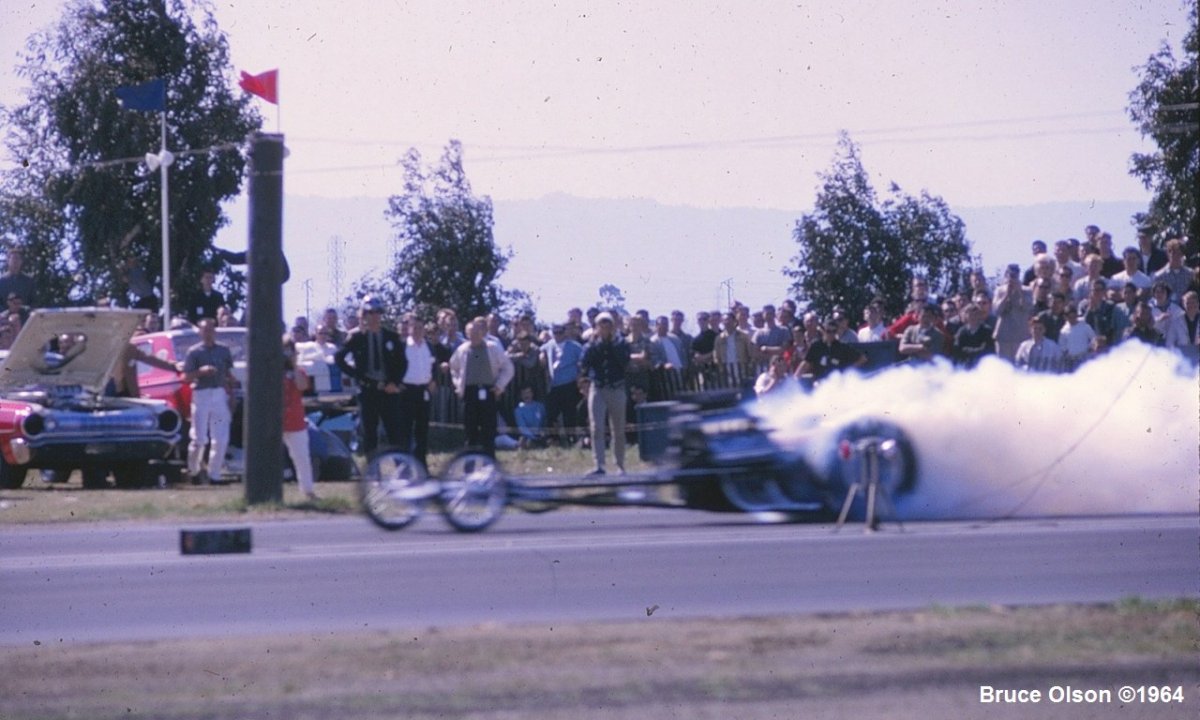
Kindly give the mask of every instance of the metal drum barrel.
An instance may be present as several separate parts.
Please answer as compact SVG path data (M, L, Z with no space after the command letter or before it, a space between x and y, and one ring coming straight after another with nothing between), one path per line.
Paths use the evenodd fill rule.
M666 455L669 445L668 421L671 408L679 404L674 401L642 403L636 406L636 420L638 424L638 447L640 459L645 462L656 462L660 460Z

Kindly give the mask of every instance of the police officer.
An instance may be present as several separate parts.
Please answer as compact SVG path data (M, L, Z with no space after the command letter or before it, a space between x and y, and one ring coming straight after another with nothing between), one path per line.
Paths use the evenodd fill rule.
M395 444L400 438L401 391L404 373L404 341L396 332L382 326L383 304L378 298L367 296L362 300L360 325L348 335L345 345L335 354L335 361L342 373L355 379L358 385L358 401L363 434L363 451L368 455L379 446L378 425L382 422L388 441Z

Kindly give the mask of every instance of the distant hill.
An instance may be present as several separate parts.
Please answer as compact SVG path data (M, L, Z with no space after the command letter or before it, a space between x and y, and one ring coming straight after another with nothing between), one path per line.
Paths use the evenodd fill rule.
M706 209L664 205L647 199L593 199L556 194L533 200L495 201L495 240L516 253L501 281L506 287L524 289L533 295L541 317L561 317L569 306L595 303L600 285L611 283L624 290L630 310L643 307L658 315L677 307L692 315L697 309L724 307L729 296L754 305L783 299L789 284L780 272L796 252L790 233L802 211L743 208ZM306 303L313 314L332 302L330 237L344 239L343 292L348 293L354 280L388 265L390 228L383 215L386 199L362 197L339 199L287 195L285 199L285 245L293 275L284 289L284 305L289 317L305 313ZM989 273L1009 262L1028 262L1030 240L1081 237L1084 225L1095 224L1112 232L1119 247L1134 241L1130 217L1146 205L1135 202L1080 202L1004 207L953 208L966 224L967 234ZM244 249L248 233L245 197L227 207L232 223L218 236L218 246Z

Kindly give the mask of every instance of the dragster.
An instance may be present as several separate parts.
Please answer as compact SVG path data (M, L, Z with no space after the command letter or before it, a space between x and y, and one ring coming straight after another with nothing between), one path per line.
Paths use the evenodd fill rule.
M508 476L495 458L481 451L465 450L452 458L438 477L431 477L417 458L385 449L370 460L360 482L362 504L369 519L382 528L395 531L408 526L432 508L438 509L449 524L460 532L477 532L490 527L509 506L529 512L541 512L565 505L664 507L754 514L762 520L799 522L855 519L874 525L877 502L886 504L915 490L918 463L910 439L896 424L866 416L831 424L814 415L799 428L788 428L786 446L778 429L754 413L740 390L691 393L673 401L645 404L639 408L639 455L653 468L646 472L592 476Z

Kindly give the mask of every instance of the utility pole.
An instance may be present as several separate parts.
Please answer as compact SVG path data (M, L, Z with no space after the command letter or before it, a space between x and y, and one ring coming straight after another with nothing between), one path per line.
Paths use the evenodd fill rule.
M311 320L312 316L311 309L311 299L313 288L313 278L308 278L303 282L303 286L305 294L305 318Z
M330 291L329 306L340 309L344 300L343 287L344 265L344 255L345 241L339 236L332 236L328 242L329 268L329 283Z
M254 388L244 396L245 497L247 504L282 503L283 457L282 451L283 357L281 346L283 254L282 248L283 171L284 139L282 134L253 133L250 137L249 220L249 300L247 312L248 340L247 388Z
M732 285L733 277L724 280L720 283L720 287L724 287L726 290L726 308L732 308ZM718 303L720 302L718 294Z

